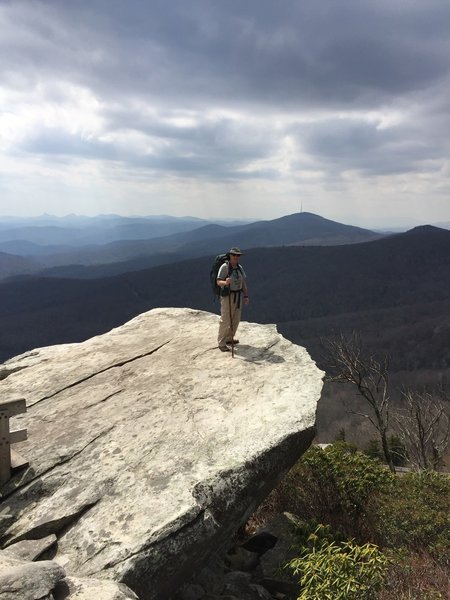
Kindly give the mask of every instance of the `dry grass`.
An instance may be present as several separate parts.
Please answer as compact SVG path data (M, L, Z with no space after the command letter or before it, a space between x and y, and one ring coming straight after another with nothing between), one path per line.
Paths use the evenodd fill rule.
M429 554L410 554L397 558L396 562L391 566L384 589L377 595L377 600L450 600L450 581L448 568L438 563Z

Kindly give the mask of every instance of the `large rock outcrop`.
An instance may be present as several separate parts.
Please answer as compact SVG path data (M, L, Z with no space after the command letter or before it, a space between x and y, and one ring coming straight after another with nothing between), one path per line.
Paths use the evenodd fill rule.
M125 325L80 344L69 344L39 349L12 359L0 367L0 393L3 400L26 397L28 412L14 419L14 426L28 428L28 441L16 446L31 464L2 488L1 535L3 548L18 542L55 535L58 541L44 557L60 563L69 575L110 579L127 584L142 600L167 599L187 577L203 565L212 549L227 545L232 535L309 445L313 437L316 405L321 392L322 375L305 350L278 335L275 326L242 323L238 332L242 343L236 348L234 358L216 348L218 316L200 311L164 308L142 314Z

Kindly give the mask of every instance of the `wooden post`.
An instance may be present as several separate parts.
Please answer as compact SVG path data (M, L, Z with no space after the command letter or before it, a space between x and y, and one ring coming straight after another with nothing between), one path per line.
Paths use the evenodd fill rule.
M11 444L27 440L27 433L26 429L10 432L10 418L19 414L26 412L26 403L24 399L5 402L0 402L0 486L7 482L11 476L11 469L12 465L11 458ZM27 464L22 458L15 453L21 465Z
M0 486L10 479L11 466L10 449L9 426L9 415L6 411L0 410Z

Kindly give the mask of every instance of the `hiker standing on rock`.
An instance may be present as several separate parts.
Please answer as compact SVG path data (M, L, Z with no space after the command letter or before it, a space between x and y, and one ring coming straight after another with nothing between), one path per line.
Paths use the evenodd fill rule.
M222 264L218 272L217 279L217 284L220 289L221 315L219 323L218 346L221 351L230 351L228 344L234 345L240 342L235 337L241 317L242 302L247 306L249 302L248 291L245 272L239 262L242 253L239 248L233 247L227 254L228 260Z

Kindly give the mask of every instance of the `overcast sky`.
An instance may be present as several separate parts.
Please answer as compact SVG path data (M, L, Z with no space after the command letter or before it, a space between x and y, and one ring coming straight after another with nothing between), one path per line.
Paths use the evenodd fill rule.
M0 0L0 215L77 214L164 214L210 217L273 218L303 209L342 222L367 226L407 225L450 220L450 2L446 0L107 0Z

